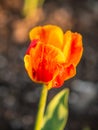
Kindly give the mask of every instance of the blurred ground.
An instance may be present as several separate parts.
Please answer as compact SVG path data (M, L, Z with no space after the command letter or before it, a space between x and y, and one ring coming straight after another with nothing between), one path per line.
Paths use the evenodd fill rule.
M23 62L23 58L26 49L29 43L28 33L30 29L37 25L54 24L58 25L63 28L64 32L65 30L70 29L73 31L80 32L83 36L84 49L84 53L81 61L77 69L77 74L72 80L66 81L62 88L50 90L48 97L48 102L57 92L66 87L70 87L69 106L69 117L68 121L67 126L64 130L98 130L98 124L97 126L98 118L98 28L98 0L81 0L83 1L75 0L46 0L42 8L38 9L37 13L34 17L30 18L25 18L22 14L23 5L24 1L22 0L0 0L0 130L32 130L34 126L35 118L37 111L37 107L39 99L39 96L41 89L40 85L33 83L28 77L25 71Z

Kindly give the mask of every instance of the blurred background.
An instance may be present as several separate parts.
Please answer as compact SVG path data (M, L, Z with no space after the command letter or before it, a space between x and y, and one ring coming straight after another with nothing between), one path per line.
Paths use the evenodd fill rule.
M70 88L69 103L69 116L67 124L65 130L98 130L98 1L96 0L35 0L0 0L0 130L33 130L34 126L41 89L41 85L33 83L29 78L24 68L23 58L26 50L29 44L29 38L28 33L30 29L38 25L53 24L60 26L64 31L71 29L74 32L80 32L83 36L83 41L84 51L82 59L77 68L77 75L73 78L65 82L63 86L58 89L54 89L50 90L48 97L48 103L54 95L66 87Z

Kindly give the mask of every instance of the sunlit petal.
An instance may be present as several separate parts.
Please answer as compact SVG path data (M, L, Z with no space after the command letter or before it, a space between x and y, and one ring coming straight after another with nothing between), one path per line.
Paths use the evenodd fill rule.
M79 62L81 58L83 50L82 43L82 36L78 33L72 33L71 31L67 31L64 36L64 45L63 52L65 56L66 60L66 63L70 64L74 64L76 66Z

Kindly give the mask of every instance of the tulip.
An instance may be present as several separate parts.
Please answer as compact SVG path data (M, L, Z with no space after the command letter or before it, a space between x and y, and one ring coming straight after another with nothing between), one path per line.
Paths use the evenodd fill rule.
M28 48L24 57L24 59L25 67L29 76L34 82L46 84L46 85L48 89L53 88L57 88L62 86L65 80L67 80L75 76L76 72L76 68L81 58L83 50L82 41L82 35L76 32L74 33L68 30L64 34L60 27L53 25L47 25L43 26L38 26L32 29L29 34L31 43L30 44Z

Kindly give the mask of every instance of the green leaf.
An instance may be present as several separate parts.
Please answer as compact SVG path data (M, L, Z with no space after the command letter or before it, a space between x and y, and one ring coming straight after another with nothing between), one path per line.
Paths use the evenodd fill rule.
M41 130L63 130L66 124L68 116L68 101L69 89L65 89L63 90L56 95L52 100L47 107L46 112L44 116L42 128Z

